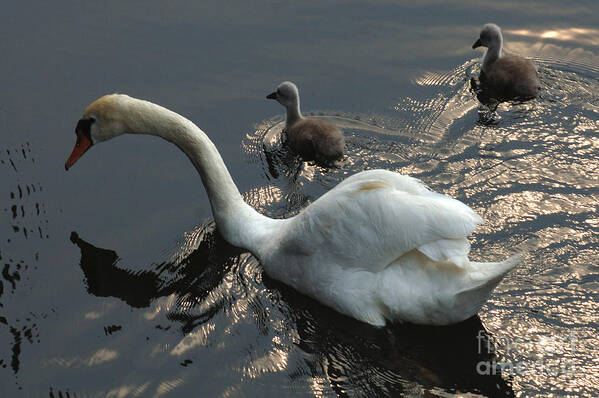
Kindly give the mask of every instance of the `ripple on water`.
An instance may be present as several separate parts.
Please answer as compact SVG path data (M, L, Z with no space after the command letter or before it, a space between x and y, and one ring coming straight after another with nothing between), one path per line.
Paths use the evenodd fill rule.
M0 335L3 341L9 342L9 346L0 350L0 372L4 369L12 371L16 377L21 369L21 353L26 344L36 344L40 342L39 324L48 316L44 313L34 313L27 310L23 313L6 304L16 300L24 290L29 289L31 275L38 267L40 252L36 250L37 242L49 238L47 213L42 195L43 187L32 176L36 163L35 152L28 141L20 146L0 149L0 170L4 177L4 183L0 187L0 194L4 199L5 206L2 217L5 230L0 245Z
M395 106L396 117L377 117L376 125L369 116L360 116L360 125L345 122L355 120L355 116L328 116L328 120L342 127L346 136L348 153L343 168L327 170L299 161L285 152L280 143L280 134L283 124L280 118L264 121L243 141L251 161L262 165L265 178L263 187L248 193L248 200L265 212L281 216L293 214L349 175L365 169L381 167L420 178L434 189L464 201L480 213L487 221L473 236L473 258L478 259L499 259L518 249L530 251L527 260L501 284L481 314L499 355L497 361L521 365L521 371L506 369L502 374L512 380L515 389L530 392L593 395L599 374L596 359L599 355L595 342L599 336L599 302L597 295L599 248L598 212L599 132L599 57L590 51L551 44L528 45L510 41L510 50L532 56L539 67L542 91L538 99L526 102L503 102L493 112L480 104L470 88L470 78L479 74L479 59L471 60L447 73L425 72L413 81L424 90L420 98L403 98Z
M303 161L288 153L281 144L282 118L266 119L242 140L249 161L263 169L262 180L243 196L254 208L275 218L293 215L349 175L365 169L383 168L418 177L435 190L460 199L478 211L488 221L473 234L473 259L497 260L520 248L529 250L528 259L500 285L480 315L460 325L444 328L395 327L378 330L340 315L264 275L255 257L224 242L210 221L185 234L181 242L143 272L129 271L114 251L97 248L75 234L71 238L81 251L81 264L90 294L114 297L139 310L139 322L156 331L143 354L153 360L138 364L161 376L109 388L109 394L183 392L198 382L197 365L210 364L210 380L202 379L203 389L215 395L304 395L397 396L469 392L491 396L547 394L596 395L599 303L597 296L599 248L597 161L597 72L585 62L552 61L560 51L579 57L576 51L539 46L537 57L544 89L537 101L502 103L492 112L481 106L470 89L470 78L478 73L478 60L470 60L449 73L428 72L413 81L423 91L418 98L402 98L386 116L315 114L343 128L349 152L341 168L325 169ZM106 277L121 281L105 289L97 278ZM505 364L496 374L483 374L495 363ZM100 267L102 272L87 272Z

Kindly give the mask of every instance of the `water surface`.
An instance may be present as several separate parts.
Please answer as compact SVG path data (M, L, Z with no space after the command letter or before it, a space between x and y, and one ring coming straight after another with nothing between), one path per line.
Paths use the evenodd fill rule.
M459 393L499 396L597 396L599 380L597 341L599 317L597 139L599 106L597 6L591 1L527 3L466 2L456 6L438 2L305 2L301 4L191 3L98 4L58 1L11 4L2 15L0 80L5 96L0 105L0 162L3 229L0 242L0 391L2 396L361 396L448 396ZM344 317L267 277L253 255L225 243L215 230L207 199L195 170L179 150L153 137L122 137L92 149L66 174L62 166L74 143L73 129L85 106L99 95L117 91L155 101L192 119L214 140L247 202L272 217L291 216L350 174L364 169L384 168L418 177L435 190L453 196L473 207L486 221L472 237L472 259L494 261L524 248L530 255L502 283L476 318L453 328L395 326L379 330ZM491 20L503 27L508 49L532 57L539 67L543 90L538 100L500 104L494 112L481 106L470 89L470 78L477 75L479 54L470 48L483 24ZM290 79L300 86L303 110L341 125L348 141L348 156L342 169L326 170L300 161L280 148L281 107L264 98L280 81ZM504 364L492 373L492 363Z

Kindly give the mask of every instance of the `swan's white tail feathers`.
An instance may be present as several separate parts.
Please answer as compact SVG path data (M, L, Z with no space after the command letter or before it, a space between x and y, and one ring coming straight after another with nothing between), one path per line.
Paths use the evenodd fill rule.
M476 278L472 278L470 285L455 295L457 309L460 308L463 314L471 314L466 317L471 316L478 312L487 300L490 294L505 276L517 265L521 262L524 257L524 253L520 252L501 262L493 263L470 263L478 268L479 272Z
M460 268L465 268L469 262L468 257L467 257L470 250L470 242L465 238L460 239L441 239L421 246L416 249L435 262L444 262L448 261Z
M454 311L455 314L462 314L462 320L470 317L477 313L485 303L491 293L503 278L504 275L499 275L493 279L488 280L484 283L467 290L462 291L455 296Z
M485 263L475 262L471 262L470 265L472 271L472 280L473 284L484 284L486 281L494 279L498 277L503 277L523 260L525 252L519 252L500 262Z
M500 267L506 271L504 273L510 272L509 271L517 266L524 258L526 254L526 252L522 251L520 251L502 262L498 264Z

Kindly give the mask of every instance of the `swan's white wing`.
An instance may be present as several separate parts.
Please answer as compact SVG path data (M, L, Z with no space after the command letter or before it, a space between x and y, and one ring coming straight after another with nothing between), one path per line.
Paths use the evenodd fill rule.
M482 220L471 208L456 200L429 190L418 180L383 170L374 170L353 175L324 195L291 220L281 243L286 251L313 257L314 261L324 264L333 262L345 268L359 268L376 272L381 270L409 251L417 249L435 261L450 261L458 265L467 260L469 244L466 238Z

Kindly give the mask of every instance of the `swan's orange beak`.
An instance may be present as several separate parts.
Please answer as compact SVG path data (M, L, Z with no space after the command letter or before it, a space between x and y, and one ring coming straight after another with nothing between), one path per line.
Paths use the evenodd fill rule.
M71 154L67 160L65 164L65 170L68 170L87 150L91 147L92 143L91 139L85 134L83 130L77 127L76 131L77 139L75 145Z

